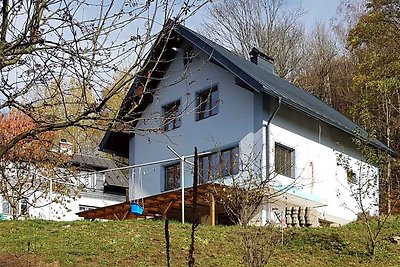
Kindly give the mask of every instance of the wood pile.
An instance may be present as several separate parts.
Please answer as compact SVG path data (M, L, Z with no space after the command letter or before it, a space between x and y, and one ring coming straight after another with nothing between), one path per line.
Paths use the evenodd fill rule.
M303 208L305 207L287 207L285 210L285 216L287 227L315 227L319 226L318 217L318 213L316 209L309 207Z

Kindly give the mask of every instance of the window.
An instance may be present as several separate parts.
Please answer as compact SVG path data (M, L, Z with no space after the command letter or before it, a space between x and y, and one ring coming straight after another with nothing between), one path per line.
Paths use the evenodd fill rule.
M238 162L239 164L239 146L234 147L200 157L200 161L199 165L200 171L200 184L205 183L216 178L228 176L237 174L239 171Z
M17 208L17 213L18 211L20 215L24 215L28 213L28 203L27 199L22 199L19 201L19 205ZM11 205L7 200L3 199L2 204L2 213L5 215L12 215L13 213L11 206Z
M219 97L217 85L215 85L199 93L197 98L198 100L197 107L197 120L201 120L212 116L217 114L219 110Z
M22 199L20 202L20 214L23 215L27 214L28 212L28 201L26 199Z
M181 126L181 121L179 117L180 100L179 100L164 106L163 109L164 115L164 119L163 123L165 131L169 131L177 128Z
M12 211L11 206L9 202L5 200L3 200L2 203L2 213L5 215L12 215Z
M100 175L96 173L89 170L81 170L75 177L74 182L76 186L82 186L86 188L95 188L96 184L96 175Z
M171 165L165 167L165 190L170 190L175 189L180 187L180 164L178 163Z
M85 205L79 205L79 212L88 211L88 210L97 209L97 207Z
M294 149L284 146L280 144L276 143L275 146L275 169L276 173L290 177L294 177Z
M82 185L86 188L95 188L96 184L96 174L95 172L81 171L77 178L76 184L79 186Z
M346 171L347 173L347 177L348 183L353 184L357 184L357 178L356 173L352 170L348 170Z

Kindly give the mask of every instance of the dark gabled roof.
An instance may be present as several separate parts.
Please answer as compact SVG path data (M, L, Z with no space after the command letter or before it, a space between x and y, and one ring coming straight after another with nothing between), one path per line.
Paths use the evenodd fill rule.
M310 116L325 122L337 128L354 136L357 134L365 138L369 135L363 129L345 116L316 97L311 94L287 81L247 60L234 54L230 51L199 34L179 24L175 30L188 41L192 43L211 57L215 61L234 74L257 92L263 92L274 97L281 98L283 102L295 109L299 110ZM396 153L378 140L374 138L369 142L374 146L394 154Z
M184 26L178 24L173 26L173 35L176 40L176 35L180 36L198 48L209 56L211 61L219 65L234 74L247 89L257 93L265 93L273 97L281 99L283 103L310 116L333 126L351 135L368 139L371 144L377 148L385 150L392 154L396 153L376 138L371 139L367 138L368 134L359 126L342 114L328 105L324 102L306 91L284 80L276 75L237 55L190 29ZM119 152L112 144L117 138L112 135L116 133L108 131L104 138L100 147L105 150ZM125 98L129 99L133 98L134 90L135 82ZM152 52L159 50L158 46L165 44L159 41L152 48ZM129 101L124 101L120 111L123 114ZM122 144L117 141L120 148ZM125 142L123 146L129 146ZM125 157L127 155L125 150Z
M78 168L79 169L90 171L101 171L109 169L114 169L118 167L113 160L105 158L92 156L88 155L83 155L77 154L73 156L73 161ZM121 170L114 170L109 172L105 172L105 181L108 185L128 188L128 180Z

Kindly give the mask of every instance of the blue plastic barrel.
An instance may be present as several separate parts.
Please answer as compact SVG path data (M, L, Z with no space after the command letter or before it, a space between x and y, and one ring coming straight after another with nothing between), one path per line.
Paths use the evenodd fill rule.
M137 203L133 203L129 204L131 205L131 213L135 215L143 215L144 208L140 205Z

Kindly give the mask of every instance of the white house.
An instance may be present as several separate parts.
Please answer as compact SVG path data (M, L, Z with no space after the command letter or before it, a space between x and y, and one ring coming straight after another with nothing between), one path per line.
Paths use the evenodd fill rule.
M47 194L47 197L38 197L34 207L28 205L31 201L20 200L18 212L27 218L36 218L61 221L70 221L80 219L76 213L89 210L120 203L126 200L126 190L128 187L128 182L127 178L121 170L114 170L118 166L110 159L86 155L71 155L69 163L77 169L78 173L73 176L71 181L76 181L72 184L66 185L77 189L79 193L74 197L67 197L62 205L54 202L57 197L56 194ZM9 203L0 196L0 212L2 219L8 219L12 217L12 210ZM53 188L59 186L57 178L48 178L48 183L52 179L51 183ZM40 195L39 190L36 194ZM106 171L112 169L114 171Z
M349 191L348 173L337 162L337 152L350 157L351 163L355 165L363 159L351 140L359 127L343 115L312 95L275 75L273 71L272 59L255 49L251 50L251 61L238 56L201 35L181 25L175 25L168 37L160 35L152 49L143 71L137 77L120 110L121 118L128 113L133 105L139 103L139 107L134 110L136 115L129 118L135 122L135 133L107 132L100 146L102 150L129 158L129 165L137 165L160 161L176 157L167 149L167 144L181 155L191 155L195 146L202 152L209 153L200 157L202 179L211 173L221 176L237 171L232 164L237 154L240 159L256 154L255 164L260 165L265 175L277 173L270 186L274 188L290 188L281 198L262 205L256 219L263 225L268 218L273 218L273 212L291 206L313 207L318 210L320 219L341 224L348 222L356 218L357 206ZM158 195L181 188L180 161L174 160L142 168L140 184L136 182L135 195L130 198L144 198ZM391 151L386 146L377 140L370 140L371 147ZM192 174L186 169L184 187L192 187ZM160 62L155 63L154 58L161 58ZM376 197L368 202L377 202Z

